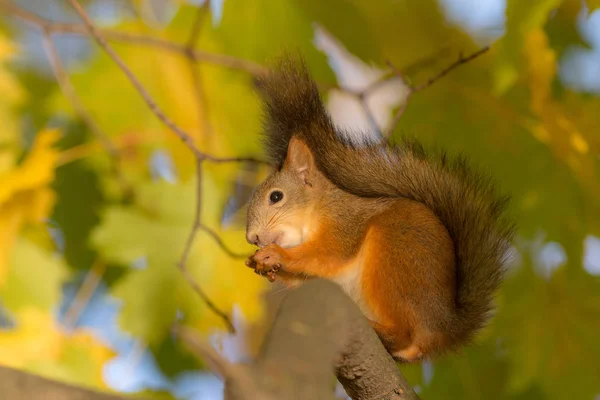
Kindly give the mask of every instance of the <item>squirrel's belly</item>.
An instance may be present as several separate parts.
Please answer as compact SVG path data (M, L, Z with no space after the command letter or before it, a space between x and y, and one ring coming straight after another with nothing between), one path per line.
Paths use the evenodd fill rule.
M347 265L336 275L328 278L338 284L350 298L354 301L365 316L369 319L373 319L373 314L364 300L364 297L362 291L362 274L363 264L362 260L355 260Z

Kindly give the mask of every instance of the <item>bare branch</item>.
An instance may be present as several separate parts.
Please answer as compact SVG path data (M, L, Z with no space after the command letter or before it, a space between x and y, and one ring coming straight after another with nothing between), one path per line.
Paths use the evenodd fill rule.
M252 163L266 165L268 166L271 165L268 161L260 159L253 157L216 157L208 154L204 154L204 159L205 161L219 164L224 163Z
M196 17L194 20L186 46L188 51L187 54L188 64L192 80L193 89L195 93L198 106L198 116L200 123L200 131L209 136L212 134L213 130L209 119L208 100L204 90L200 71L198 71L198 61L193 56L196 44L199 38L200 33L203 21L210 10L210 0L206 0L204 4L197 8Z
M111 172L119 183L126 196L132 195L133 191L132 187L123 174L121 168L121 153L106 133L101 129L92 116L85 107L77 94L61 61L55 45L48 31L44 29L42 42L45 53L57 81L61 90L77 114L92 132L111 159Z
M399 122L403 114L414 91L413 86L409 85L401 71L394 66L389 60L387 63L397 77L401 79L402 83L409 89L403 103L397 111L387 131L386 137L390 137L393 131Z
M439 73L424 83L415 87L414 92L420 91L430 86L442 78L450 72L459 66L468 62L478 57L489 50L489 45L479 50L464 58L461 52L458 59Z
M196 16L193 23L187 43L186 48L190 49L194 49L196 46L204 19L208 13L210 9L210 0L206 0L202 6L197 7Z
M414 86L407 84L404 74L389 61L387 63L397 77L399 77L409 89L409 91L402 106L398 109L388 130L387 136L389 136L399 122L403 114L412 95L429 87L438 81L452 71L461 65L466 63L478 57L489 50L490 46L486 46L464 58L461 52L459 58L440 72L420 85Z
M164 113L146 89L117 53L112 48L96 28L94 24L77 0L68 0L77 13L83 21L89 32L97 43L111 59L115 62L138 92L144 101L161 122L165 125L180 138L183 143L195 154L197 158L203 159L204 155L194 144L193 139L182 129L168 117Z
M196 216L193 227L187 241L180 261L178 267L193 289L198 294L208 307L222 319L231 332L235 332L235 329L228 315L219 309L206 294L199 284L195 281L185 266L190 250L195 238L200 224L201 206L201 183L202 176L201 171L202 161L209 158L214 158L203 153L195 146L192 138L183 130L167 117L134 74L107 42L96 28L94 24L77 0L69 0L69 2L83 21L89 32L98 44L106 53L120 68L138 92L154 114L169 128L178 136L196 157L198 184L198 196L196 208Z
M202 161L199 157L196 161L196 175L197 179L196 188L196 203L195 214L191 231L187 239L180 259L177 265L184 276L193 289L202 299L209 308L213 312L221 318L230 332L235 333L235 328L228 315L218 308L201 287L194 279L187 268L187 263L191 249L197 235L198 231L202 226L201 222L202 200L202 184L203 178ZM228 251L221 239L215 234L214 238L220 246Z
M371 126L374 131L378 136L383 137L383 133L376 120L375 117L368 104L366 95L367 91L361 93L357 96L360 103ZM382 82L381 80L377 82Z
M58 52L48 32L44 30L43 35L43 46L45 53L53 71L55 77L63 93L70 103L78 115L90 129L107 152L112 157L118 157L118 150L106 133L102 131L92 116L83 105L78 96L59 57Z
M202 224L200 224L198 229L201 230L210 236L229 257L236 259L246 259L248 256L248 254L238 253L232 250L225 244L223 240L215 231L208 227Z
M38 15L4 0L0 2L0 9L1 9L18 18L39 29L45 30L54 34L73 34L77 35L88 36L89 32L84 25L58 22L53 21L43 18ZM186 56L189 51L187 47L175 42L160 38L151 36L105 29L98 29L99 33L108 40L135 44L149 46ZM260 65L251 61L238 58L224 54L220 54L196 50L192 50L191 55L195 61L200 61L229 68L246 72L252 75L257 76L267 73L267 69Z
M97 259L92 266L86 275L83 282L78 290L74 299L64 317L63 324L68 331L73 330L86 306L88 305L106 269L106 264Z

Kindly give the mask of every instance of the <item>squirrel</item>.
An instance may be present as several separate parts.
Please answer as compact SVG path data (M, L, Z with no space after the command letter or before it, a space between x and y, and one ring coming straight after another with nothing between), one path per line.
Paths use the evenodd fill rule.
M283 56L270 73L257 79L256 85L264 107L263 143L275 170L254 190L247 209L246 240L260 248L245 263L258 273L291 286L299 285L308 278L324 278L337 282L359 307L393 358L400 362L410 363L439 356L449 350L455 351L472 341L475 334L488 323L493 309L493 298L504 276L514 229L514 223L505 215L509 197L499 195L490 178L469 168L463 156L451 157L444 152L429 153L414 139L405 139L395 144L366 137L358 140L334 125L302 57Z

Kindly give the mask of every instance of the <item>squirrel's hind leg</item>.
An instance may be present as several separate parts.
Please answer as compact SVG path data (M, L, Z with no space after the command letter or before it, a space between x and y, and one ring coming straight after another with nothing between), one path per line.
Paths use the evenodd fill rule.
M415 362L421 360L424 355L420 347L415 342L410 328L406 327L389 327L371 320L369 322L379 337L386 349L395 360L408 363Z

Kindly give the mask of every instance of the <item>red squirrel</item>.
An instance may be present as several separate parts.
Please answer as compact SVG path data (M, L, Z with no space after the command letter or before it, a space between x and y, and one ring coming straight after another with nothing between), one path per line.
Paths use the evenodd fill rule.
M264 106L264 146L276 169L254 192L248 207L246 234L248 242L260 247L245 263L258 273L292 286L312 277L325 278L337 282L362 310L390 354L400 362L413 362L437 356L468 343L489 320L494 295L502 280L513 231L513 224L505 215L508 197L499 195L488 177L472 171L462 157L450 157L445 153L429 155L416 140L405 140L396 145L363 137L359 142L334 125L320 97L317 86L310 76L303 60L284 57L272 72L256 81Z

